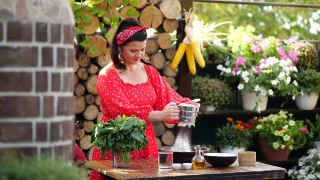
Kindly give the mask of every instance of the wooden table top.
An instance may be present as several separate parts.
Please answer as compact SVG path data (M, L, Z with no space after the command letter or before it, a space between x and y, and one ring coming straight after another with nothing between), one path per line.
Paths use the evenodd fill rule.
M219 168L210 166L209 164L206 164L205 168L200 170L184 170L158 169L158 159L154 158L150 158L148 159L143 159L131 160L130 169L120 169L112 168L112 161L108 160L94 160L86 162L85 166L91 169L96 170L106 176L106 179L170 179L225 179L282 179L285 177L286 169L279 167L258 162L257 161L255 166L239 166L237 162L228 167L221 167Z

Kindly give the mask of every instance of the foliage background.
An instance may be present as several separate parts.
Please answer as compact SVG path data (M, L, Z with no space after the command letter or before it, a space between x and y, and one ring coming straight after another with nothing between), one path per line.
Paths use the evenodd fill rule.
M307 40L319 40L320 28L320 9L314 8L299 8L293 7L271 6L248 5L234 4L199 2L194 1L193 7L196 15L202 20L206 22L215 22L232 21L232 25L237 26L245 26L250 24L256 28L256 34L263 34L265 37L270 36L274 36L280 39L284 39L292 36L296 36L300 39ZM270 0L265 2L291 3L304 4L320 4L320 0ZM228 32L228 25L227 25L216 28L221 32ZM261 2L261 0L256 0L253 2Z

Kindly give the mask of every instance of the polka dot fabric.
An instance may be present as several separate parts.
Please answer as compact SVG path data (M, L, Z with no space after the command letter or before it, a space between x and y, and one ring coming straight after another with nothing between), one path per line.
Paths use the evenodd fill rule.
M168 103L173 102L177 103L188 102L191 100L187 98L183 98L171 88L154 67L148 65L144 65L148 78L146 82L134 85L129 83L125 83L120 77L115 69L111 68L107 69L105 75L98 75L97 86L97 91L100 98L100 102L102 106L102 112L103 114L102 121L106 122L111 119L115 119L119 115L125 114L126 116L134 115L146 121L147 127L145 131L148 141L146 148L131 153L131 159L150 158L158 158L158 151L152 122L148 121L148 116L151 111L156 110L162 110ZM93 151L92 160L102 160L101 151L94 147ZM103 178L97 171L91 171L89 179L94 180ZM107 151L105 159L112 160L111 153ZM168 120L164 123L175 124L179 122L176 120Z

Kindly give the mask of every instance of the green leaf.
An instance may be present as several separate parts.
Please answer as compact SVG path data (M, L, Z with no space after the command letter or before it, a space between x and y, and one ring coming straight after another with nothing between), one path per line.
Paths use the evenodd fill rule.
M89 24L90 22L91 24L91 20L89 16L84 16L82 19L82 21Z
M80 44L80 45L84 47L88 47L90 43L88 39L83 40Z

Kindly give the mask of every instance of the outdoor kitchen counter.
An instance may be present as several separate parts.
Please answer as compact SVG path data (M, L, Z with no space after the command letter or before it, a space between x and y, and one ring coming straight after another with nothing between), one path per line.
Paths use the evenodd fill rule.
M242 179L246 180L250 179L282 179L285 177L286 169L279 167L258 162L257 161L255 166L239 166L237 161L232 165L228 167L215 168L210 166L209 164L206 164L205 169L199 170L168 170L158 169L158 160L153 158L151 159L143 159L131 160L131 165L130 169L116 169L112 168L112 161L108 160L94 160L86 162L85 166L90 169L96 170L101 173L104 174L106 179L202 179Z

